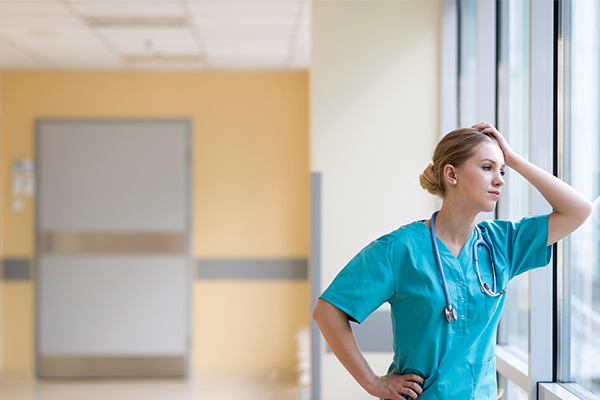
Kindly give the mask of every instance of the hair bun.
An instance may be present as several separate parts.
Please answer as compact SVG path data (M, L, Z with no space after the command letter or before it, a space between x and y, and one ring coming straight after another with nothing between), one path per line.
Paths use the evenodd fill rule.
M437 195L439 192L439 181L436 173L435 172L435 168L433 162L430 162L421 175L419 175L419 180L421 187L425 189L433 195Z

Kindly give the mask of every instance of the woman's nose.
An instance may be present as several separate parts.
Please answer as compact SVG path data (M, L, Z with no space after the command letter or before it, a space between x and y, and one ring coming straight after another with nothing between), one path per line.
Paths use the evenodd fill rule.
M498 187L499 187L503 186L505 182L502 175L500 174L499 173L495 180L494 185Z

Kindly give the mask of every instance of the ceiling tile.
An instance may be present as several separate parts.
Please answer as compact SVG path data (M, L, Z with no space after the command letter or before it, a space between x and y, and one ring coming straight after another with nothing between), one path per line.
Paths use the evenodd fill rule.
M143 41L147 39L150 39L158 41L172 41L194 39L189 29L185 28L99 28L96 30L106 38L112 40L128 40Z
M285 44L289 43L292 37L291 32L282 33L278 32L250 31L243 31L218 32L211 31L201 33L204 43L208 44L213 43L238 43L243 45L244 43L253 42L281 43Z
M20 58L23 65L36 63L36 60L22 61L28 57L37 58L38 63L48 62L48 66L59 68L126 69L206 69L205 64L197 57L204 56L211 69L282 69L307 65L311 46L310 0L39 0L0 0L0 40L15 41L13 50L0 46L0 69L6 60ZM166 26L161 28L135 27L123 28L92 26L89 17L126 18L143 21L159 18L180 18L181 27ZM187 17L193 26L186 26ZM9 53L18 55L9 57Z
M30 46L34 51L42 56L47 61L59 69L119 69L125 67L120 59L112 54L107 50L102 48L98 48L92 44L82 43L72 44L68 46L48 46L44 47L38 46Z
M99 56L104 56L112 58L116 57L101 43L95 40L84 40L80 38L72 38L69 40L62 40L58 41L45 39L30 39L17 42L45 58L58 53L61 57L67 56L74 59L85 57L96 54Z
M155 54L170 55L176 54L181 55L198 54L199 52L197 43L190 31L187 29L121 29L114 28L110 29L98 29L99 33L114 46L121 55L132 55L136 54L149 55Z
M64 17L68 17L72 15L68 8L59 2L35 2L13 1L0 2L0 14L4 17Z
M127 67L131 69L140 70L201 70L206 69L205 63L201 60L198 59L194 60L179 60L163 59L165 60L147 61L135 61L127 63Z
M219 1L217 2L200 2L198 3L188 2L188 7L192 15L196 16L211 15L209 16L224 18L274 18L290 16L296 16L301 6L301 2L264 2L260 1L256 2L233 2Z
M210 64L212 69L229 70L237 70L241 69L248 70L279 70L284 69L284 63L283 59L279 58L255 57L256 58L240 57L216 57L210 59Z
M88 27L78 18L70 16L52 17L15 17L5 16L0 14L0 31L12 30L17 31L48 29L60 31L65 30L73 31L74 30L88 30Z
M41 69L45 67L38 62L22 52L8 44L0 41L0 69Z
M75 37L77 41L83 41L98 42L97 38L92 32L84 30L77 31L75 36L72 31L66 30L59 31L55 30L17 29L8 29L2 33L15 41L24 44L32 42L39 43L47 43L51 45L59 45L62 43L71 43Z
M196 4L208 4L215 3L219 4L230 3L237 3L248 4L259 3L263 4L265 3L272 4L276 4L291 3L298 4L311 1L312 0L183 0L187 3L191 5Z
M300 41L295 43L292 49L290 60L290 67L294 69L305 69L309 67L310 59L311 55L310 42Z
M222 48L207 50L207 55L211 60L214 58L237 58L258 59L262 58L269 59L278 59L283 61L287 55L287 49L276 49L265 47L220 47Z
M133 3L154 4L167 3L180 4L182 0L63 0L67 3L74 5L94 3L110 4L110 3L114 4Z
M58 0L12 0L0 0L0 4L5 3L56 3Z
M150 2L146 3L138 2L78 2L76 3L71 3L76 12L82 16L105 16L128 17L152 17L175 16L184 16L184 11L181 5L176 2Z

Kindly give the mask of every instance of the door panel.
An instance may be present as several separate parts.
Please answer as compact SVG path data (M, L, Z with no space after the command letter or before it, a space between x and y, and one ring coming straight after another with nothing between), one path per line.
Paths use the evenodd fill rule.
M182 376L187 374L189 355L189 147L189 124L185 121L88 121L42 120L37 127L38 203L37 228L38 236L37 263L38 269L37 292L37 364L39 377Z

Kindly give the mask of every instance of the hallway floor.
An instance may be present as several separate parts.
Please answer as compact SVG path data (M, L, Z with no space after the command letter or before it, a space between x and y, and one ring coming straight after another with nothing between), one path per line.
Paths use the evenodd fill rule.
M198 373L188 380L37 380L30 376L6 373L0 377L0 399L7 400L193 400L301 400L305 392L300 392L289 379L283 379L274 374L249 373L245 374L211 373Z

